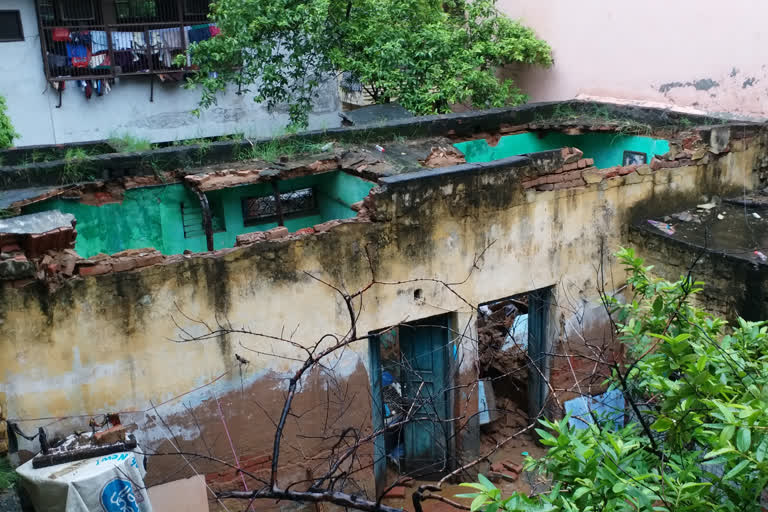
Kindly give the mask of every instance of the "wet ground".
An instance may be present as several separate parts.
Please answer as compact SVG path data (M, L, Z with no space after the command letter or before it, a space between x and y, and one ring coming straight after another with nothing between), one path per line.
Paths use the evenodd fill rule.
M498 462L502 461L522 464L525 458L524 452L535 458L540 458L546 451L534 441L532 436L520 437L522 438L510 441L490 457L490 462ZM515 482L503 481L494 483L501 491L502 496L507 497L514 492L529 494L537 482L532 481L533 476L525 472ZM423 483L435 483L416 480L407 487L404 498L392 499L385 500L385 504L396 507L402 507L405 512L414 512L411 495ZM473 492L472 489L455 484L444 484L443 491L439 494L451 500L469 507L470 499L455 498L455 495L464 493ZM428 500L422 504L423 512L456 512L456 508L436 500ZM480 450L484 453L490 450L485 446Z
M700 248L761 264L768 264L768 196L747 196L745 197L711 201L685 211L665 216L660 216L638 221L638 226L665 237Z

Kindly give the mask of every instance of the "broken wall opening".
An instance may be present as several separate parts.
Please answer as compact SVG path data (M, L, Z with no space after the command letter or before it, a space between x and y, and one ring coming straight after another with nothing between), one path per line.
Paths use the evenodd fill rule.
M103 194L95 199L78 193L70 193L25 206L22 211L26 214L55 210L73 215L77 221L77 234L75 249L80 256L87 258L101 253L112 254L125 250L152 247L166 255L180 254L185 251L203 252L208 250L200 200L187 186L179 183L120 190L120 194ZM352 218L358 213L351 206L365 197L373 187L374 183L341 171L335 171L277 181L281 198L295 191L310 191L312 201L286 214L284 224L291 233L330 220ZM220 249L234 246L238 235L271 229L279 224L275 215L248 218L247 201L273 197L274 191L271 183L263 182L231 187L205 192L210 208L213 231L213 249Z
M549 323L551 302L551 288L545 288L481 304L478 309L477 322L479 367L482 386L479 398L480 423L484 433L517 428L528 424L529 420L544 415L548 397L548 381L551 364Z
M595 166L601 169L610 167L650 163L654 156L666 154L671 149L667 140L644 136L619 134L608 132L599 132L570 135L556 131L531 132L502 136L495 146L490 146L485 138L455 143L455 147L464 154L468 163L487 162L514 156L545 151L567 147L576 147L582 150L584 155L594 159Z
M528 294L521 294L509 298L490 302L480 305L477 317L478 349L479 354L480 378L484 383L484 390L486 397L492 392L495 398L496 411L479 417L481 424L486 425L495 418L508 412L517 412L516 416L527 417L528 385L528 317L529 305Z

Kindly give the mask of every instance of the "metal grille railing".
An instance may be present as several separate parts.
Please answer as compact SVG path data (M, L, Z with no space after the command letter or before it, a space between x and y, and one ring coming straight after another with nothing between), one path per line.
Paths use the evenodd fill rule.
M305 188L293 191L281 193L276 197L275 195L245 198L242 202L244 223L247 225L276 219L279 215L286 216L293 216L302 214L306 214L316 209L316 202L313 188ZM280 204L278 206L277 197L279 197Z
M199 204L191 204L182 202L180 205L184 237L190 238L205 237L205 232L202 209ZM218 213L218 209L214 207L211 216L212 232L214 233L226 231L223 219Z
M91 79L111 78L117 76L169 73L185 70L186 66L175 66L176 55L185 54L190 44L208 39L218 34L218 27L206 22L210 0L37 0L42 49L45 62L46 77L50 80Z

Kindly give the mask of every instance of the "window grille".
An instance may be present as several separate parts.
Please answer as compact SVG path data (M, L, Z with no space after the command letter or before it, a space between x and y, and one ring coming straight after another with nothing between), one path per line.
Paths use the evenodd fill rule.
M218 34L218 29L207 21L211 0L36 0L37 4L43 54L46 61L44 65L47 78L52 81L69 80L96 80L121 76L163 74L178 80L185 68L175 65L176 56L186 53L190 44L208 39Z
M278 215L277 204L275 195L244 198L242 201L244 224L249 225L266 222L276 219ZM305 188L279 194L280 205L283 217L306 215L316 210L316 200L313 188Z
M193 204L183 202L180 204L184 237L185 238L205 237L205 231L203 221L202 209L199 203ZM211 210L211 221L213 233L225 231L225 226L221 210L222 205L218 203L210 202Z

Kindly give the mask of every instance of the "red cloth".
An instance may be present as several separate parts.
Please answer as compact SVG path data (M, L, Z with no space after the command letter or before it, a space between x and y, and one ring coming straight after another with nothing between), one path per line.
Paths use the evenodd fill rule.
M61 42L70 41L70 33L68 29L64 28L54 28L52 31L52 37L53 41Z
M211 25L209 28L212 38L220 34L221 32L220 28L215 25Z

